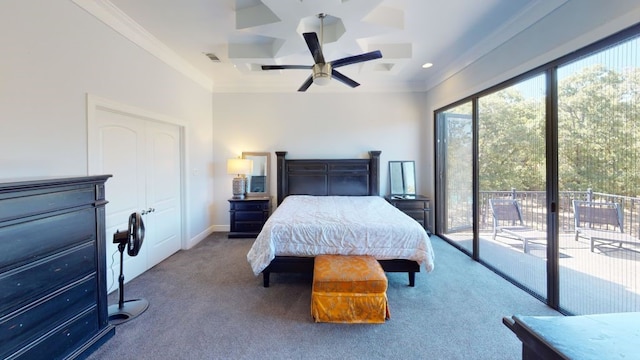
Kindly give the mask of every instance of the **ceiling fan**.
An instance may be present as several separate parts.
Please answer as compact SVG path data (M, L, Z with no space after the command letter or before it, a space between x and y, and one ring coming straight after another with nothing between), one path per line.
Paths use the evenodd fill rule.
M377 59L382 57L382 53L378 50L362 54L339 59L329 62L325 62L322 49L322 44L318 39L316 32L306 32L303 36L312 55L314 60L314 65L262 65L262 70L304 69L311 69L312 73L297 91L303 92L307 90L313 82L317 85L326 85L333 78L353 88L359 86L360 84L339 72L334 68ZM321 13L317 15L321 22L321 40L323 36L324 20L327 14Z

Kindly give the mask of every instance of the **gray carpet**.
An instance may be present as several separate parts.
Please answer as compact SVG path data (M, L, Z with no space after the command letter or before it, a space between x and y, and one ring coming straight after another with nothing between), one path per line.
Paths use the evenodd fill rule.
M391 319L384 324L339 324L313 323L310 313L311 276L272 274L270 288L262 288L262 278L254 276L245 258L253 239L226 239L226 233L214 233L191 250L179 252L125 285L125 300L144 296L150 303L149 309L139 317L116 328L116 335L91 355L89 359L368 359L388 358L419 359L517 359L521 357L521 344L515 335L502 324L502 317L515 314L536 315L561 315L485 268L437 237L432 237L435 254L435 270L431 273L417 273L415 288L408 287L407 274L390 273L388 295ZM110 303L117 303L117 291L110 295Z

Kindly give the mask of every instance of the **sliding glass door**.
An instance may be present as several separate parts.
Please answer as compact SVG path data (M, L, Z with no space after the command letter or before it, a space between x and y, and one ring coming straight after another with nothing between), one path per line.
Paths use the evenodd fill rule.
M561 198L561 229L560 260L560 306L569 312L582 314L606 312L640 311L640 42L638 37L615 45L605 50L558 67L559 186ZM606 215L607 208L613 208L610 219L596 219ZM575 225L588 228L576 237ZM576 217L590 221L585 224L576 224Z
M519 286L564 313L575 314L640 311L640 24L618 34L477 94L436 112L437 147L436 220L438 225L436 233Z
M472 187L473 181L472 163L473 136L472 125L471 103L469 102L443 112L439 114L437 120L439 132L437 143L439 156L437 163L438 167L439 181L443 190L437 202L440 206L438 212L445 215L439 218L438 227L442 233L464 250L471 254L473 243L473 219L472 215L473 197Z
M479 193L478 199L479 229L479 258L486 263L541 297L546 296L546 255L547 249L546 196L545 127L546 114L545 107L546 77L544 73L500 90L478 98L478 171Z

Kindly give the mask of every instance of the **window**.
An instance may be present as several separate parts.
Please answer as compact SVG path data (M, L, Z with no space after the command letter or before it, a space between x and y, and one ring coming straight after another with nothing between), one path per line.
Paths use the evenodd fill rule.
M438 125L440 133L438 142L439 152L442 155L438 164L442 167L438 172L441 176L443 187L442 198L436 203L441 204L440 213L445 214L439 226L443 233L447 235L449 239L453 241L468 252L472 252L472 244L473 236L472 232L473 220L472 215L473 197L472 186L473 182L472 163L472 155L473 145L471 103L469 102L438 114Z
M545 93L546 75L542 74L478 98L478 138L479 226L479 258L537 295L542 297L546 296L546 267L547 247L545 139ZM515 200L512 208L514 216L519 211L518 220L497 218L496 223L490 202L502 199ZM500 228L508 231L497 230L494 225Z
M560 253L567 255L559 259L560 307L579 314L610 312L640 311L640 263L640 93L640 39L636 37L558 67L558 140L559 187L561 199L561 223ZM575 241L573 200L619 204L618 212L625 237L618 233L620 229L610 226L598 233L601 240L594 240L594 248L591 252L591 240L582 236Z
M585 314L640 310L640 24L632 28L436 112L436 145L438 177L436 183L436 233L535 296L546 300L549 305L568 314ZM495 227L494 215L500 211L491 206L504 200L501 204L516 203L519 211L502 226ZM585 225L575 221L595 214L605 217L595 209L606 206L617 209L606 214L612 222L602 225L592 216ZM525 238L508 231L507 226L523 226L536 236ZM585 234L600 231L596 238ZM580 209L575 205L588 204Z

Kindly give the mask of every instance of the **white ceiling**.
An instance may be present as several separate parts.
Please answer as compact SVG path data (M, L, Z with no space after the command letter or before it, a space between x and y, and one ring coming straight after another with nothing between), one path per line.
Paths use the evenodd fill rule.
M72 0L153 54L216 92L295 92L310 74L310 70L261 71L259 64L312 65L313 59L301 34L305 32L320 32L317 13L325 13L329 16L325 23L323 52L327 61L380 49L383 59L341 67L339 71L362 84L354 90L335 80L326 87L311 85L309 92L363 91L367 92L408 91L426 91L501 44L563 4L566 0ZM212 62L205 54L215 54L220 62ZM429 61L435 65L427 70L420 66Z

